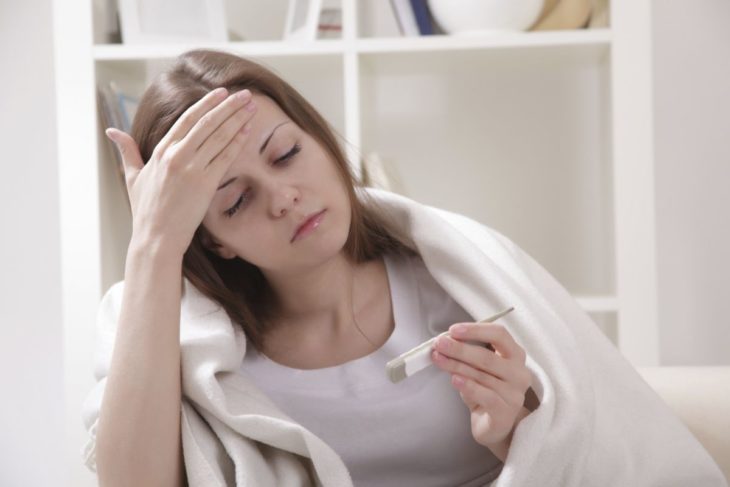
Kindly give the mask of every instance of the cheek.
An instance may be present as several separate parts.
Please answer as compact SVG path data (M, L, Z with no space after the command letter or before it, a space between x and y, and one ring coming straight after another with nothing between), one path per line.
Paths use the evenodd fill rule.
M236 242L237 247L241 256L250 256L252 260L256 261L281 252L281 248L287 245L286 236L282 234L277 235L272 231L277 228L269 221L262 221L258 220L247 222L245 227L241 226L236 228L235 232L231 236L232 241Z
M330 189L330 193L339 192L344 192L345 188L343 178L336 162L325 153L320 153L317 156L313 166L315 168L310 177L316 179L319 187Z

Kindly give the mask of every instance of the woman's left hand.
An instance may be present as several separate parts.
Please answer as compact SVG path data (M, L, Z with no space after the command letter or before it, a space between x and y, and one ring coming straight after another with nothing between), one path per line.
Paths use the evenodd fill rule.
M526 366L526 353L503 326L495 323L474 322L452 324L448 334L441 336L436 342L431 356L434 363L442 369L452 374L451 383L460 392L460 396L471 412L471 429L473 437L480 445L505 451L508 447L516 423L531 412L524 407L525 395L531 385L532 374ZM491 344L495 351L486 348L486 344ZM466 339L480 344L465 343Z

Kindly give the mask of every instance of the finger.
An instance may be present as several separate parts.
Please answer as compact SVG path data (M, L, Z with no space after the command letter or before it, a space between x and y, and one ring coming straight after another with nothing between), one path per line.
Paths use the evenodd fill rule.
M496 376L504 380L508 380L512 374L511 369L514 368L515 362L500 356L482 346L462 342L454 339L446 335L440 337L436 342L434 348L443 354L452 359L458 360L479 369Z
M242 90L231 95L223 102L202 116L182 141L183 151L188 152L192 155L200 151L203 145L212 137L212 141L221 149L226 145L229 140L223 140L223 134L218 133L218 129L232 116L242 107L251 100L251 92L248 90ZM206 164L210 159L205 160Z
M248 141L249 140L248 133L240 129L225 148L206 166L206 170L210 172L212 180L216 182L216 187L221 183L224 176L233 162L239 155Z
M524 404L525 396L523 389L527 389L521 379L513 382L509 382L468 364L447 357L435 350L433 356L434 361L439 367L448 372L466 378L468 378L496 392L506 403L516 407Z
M510 407L498 393L490 388L488 388L477 382L465 377L461 378L465 381L460 385L456 383L456 377L461 377L457 375L452 377L452 383L459 391L463 401L472 411L478 407L484 408L488 413L492 417L504 414Z
M471 323L467 322L452 325L449 329L449 335L459 340L469 340L491 344L495 351L504 358L517 360L525 364L526 356L525 351L517 343L512 336L503 325L495 323Z
M125 176L128 186L135 179L137 174L144 168L144 162L139 151L137 144L131 136L120 130L113 128L108 128L105 132L106 136L115 143L121 155Z
M522 407L525 401L525 391L520 391L517 385L492 377L487 374L479 376L481 380L475 381L483 387L495 392L504 403L515 409Z
M204 96L186 110L176 121L163 137L157 145L155 149L155 153L164 153L167 148L174 142L182 140L199 120L209 111L227 99L228 90L221 87L211 91Z
M196 154L195 159L206 165L218 159L218 156L229 157L231 151L233 156L237 155L242 147L241 143L248 139L245 137L238 137L247 133L242 131L248 126L250 130L250 124L246 125L255 113L256 109L254 102L250 102L243 107L240 108L221 124L211 136L205 141Z

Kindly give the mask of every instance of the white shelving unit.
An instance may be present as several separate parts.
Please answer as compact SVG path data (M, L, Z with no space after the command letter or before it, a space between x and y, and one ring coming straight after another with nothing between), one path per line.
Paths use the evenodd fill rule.
M361 157L375 151L398 166L410 198L466 214L503 232L531 254L565 286L634 365L659 365L655 256L650 4L649 0L612 0L610 29L518 33L484 39L437 36L418 38L376 38L359 28L358 16L373 3L343 0L343 38L290 44L276 40L283 26L285 0L249 2L249 15L239 15L243 2L228 2L229 17L256 25L257 37L246 41L217 44L131 46L102 44L98 33L101 14L95 3L55 1L55 20L65 337L69 349L93 348L95 314L98 301L109 286L122 278L131 221L98 118L95 91L97 81L115 80L123 89L141 94L149 79L179 54L191 48L208 47L250 57L271 67L312 101L346 141L347 154L359 175ZM66 356L70 420L76 421L80 403L91 385L91 356Z

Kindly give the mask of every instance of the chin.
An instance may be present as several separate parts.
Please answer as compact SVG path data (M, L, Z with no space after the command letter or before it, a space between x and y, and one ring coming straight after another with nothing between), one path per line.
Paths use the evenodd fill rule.
M328 254L338 254L343 250L348 238L350 229L349 224L345 225L340 221L330 221L331 226L328 232L324 232L320 236L320 248Z

